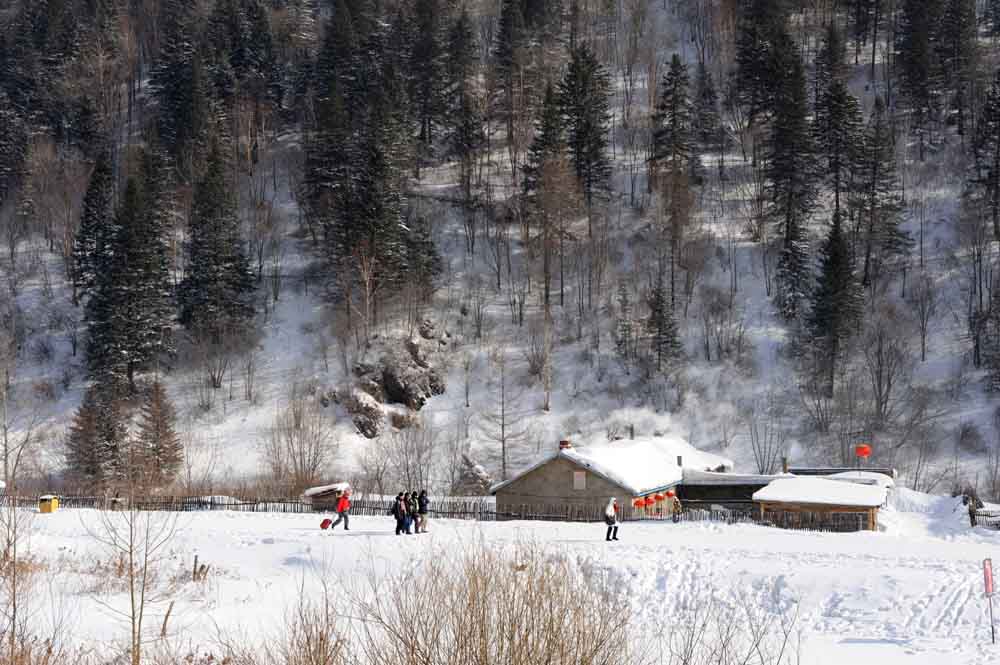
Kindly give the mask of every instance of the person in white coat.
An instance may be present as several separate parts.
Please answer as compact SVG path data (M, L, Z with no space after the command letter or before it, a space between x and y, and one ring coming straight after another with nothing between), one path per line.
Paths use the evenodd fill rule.
M607 504L605 511L605 521L607 525L606 541L618 540L618 515L619 507L616 498L612 497Z

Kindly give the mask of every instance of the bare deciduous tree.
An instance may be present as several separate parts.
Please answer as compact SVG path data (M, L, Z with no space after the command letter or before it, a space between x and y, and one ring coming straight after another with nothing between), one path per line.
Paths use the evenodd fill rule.
M289 399L276 415L268 436L263 443L263 463L271 478L291 491L300 491L316 483L327 469L336 452L337 442L333 434L333 421L316 400L302 393L299 385L293 385Z

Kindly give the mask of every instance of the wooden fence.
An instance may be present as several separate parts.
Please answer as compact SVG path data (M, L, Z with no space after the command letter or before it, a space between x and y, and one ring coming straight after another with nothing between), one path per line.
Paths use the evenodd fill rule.
M981 526L1000 530L1000 511L993 511L980 509L971 513L972 517L972 526Z
M709 522L731 524L751 523L790 529L846 532L866 529L857 515L834 515L823 521L803 520L800 513L769 511L765 520L761 521L760 512L752 503L741 501L691 501L684 502L684 509L678 516L673 515L666 504L639 509L629 505L620 505L619 518L621 522L657 521L668 522ZM548 506L536 504L498 508L493 498L432 498L429 513L432 518L456 519L486 522L516 520L570 522L604 522L604 506L559 504ZM330 503L309 503L300 498L198 497L146 497L133 501L136 510L185 512L200 511L226 511L260 513L329 514L334 510ZM107 497L59 496L60 509L127 509L127 500ZM360 497L351 498L351 515L388 518L394 497ZM38 499L33 497L6 497L7 501L26 508L38 506ZM1000 527L1000 513L980 512L991 525Z

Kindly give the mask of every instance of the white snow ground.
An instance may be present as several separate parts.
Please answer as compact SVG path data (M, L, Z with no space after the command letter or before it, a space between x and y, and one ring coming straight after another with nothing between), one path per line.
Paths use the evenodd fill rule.
M747 593L770 611L791 610L797 604L803 663L826 665L852 663L962 665L1000 662L1000 647L991 646L987 604L982 592L982 559L1000 556L1000 532L969 528L960 501L899 489L882 512L882 532L845 534L785 531L749 525L644 523L623 524L620 543L604 543L602 525L531 522L487 523L435 520L427 536L394 537L391 518L353 518L351 532L319 530L321 516L211 512L182 514L159 585L165 586L169 578L184 580L171 595L177 602L170 619L171 631L196 650L211 650L219 633L261 640L274 633L301 589L315 594L319 575L330 582L412 566L418 576L421 563L442 548L453 551L479 539L490 548L530 540L568 557L584 574L608 574L636 605L640 632L662 628L678 612L716 596ZM74 642L99 651L111 648L128 629L110 609L124 606L127 597L99 582L111 559L91 535L99 526L99 512L84 510L63 510L33 518L30 551L45 564L51 588L36 598L39 621L51 614L68 618ZM206 584L186 581L195 555L212 567ZM147 624L158 634L165 605Z

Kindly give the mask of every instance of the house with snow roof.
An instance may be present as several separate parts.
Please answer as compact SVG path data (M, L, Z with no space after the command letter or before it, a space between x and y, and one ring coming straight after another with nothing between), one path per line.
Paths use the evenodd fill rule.
M490 493L496 497L498 514L522 513L533 510L539 512L556 507L603 507L611 497L616 497L621 505L628 505L632 499L666 491L679 485L683 480L685 469L722 472L731 470L734 464L728 459L696 449L685 440L675 436L662 436L613 441L577 449L568 441L560 441L556 450L514 476L492 487Z

